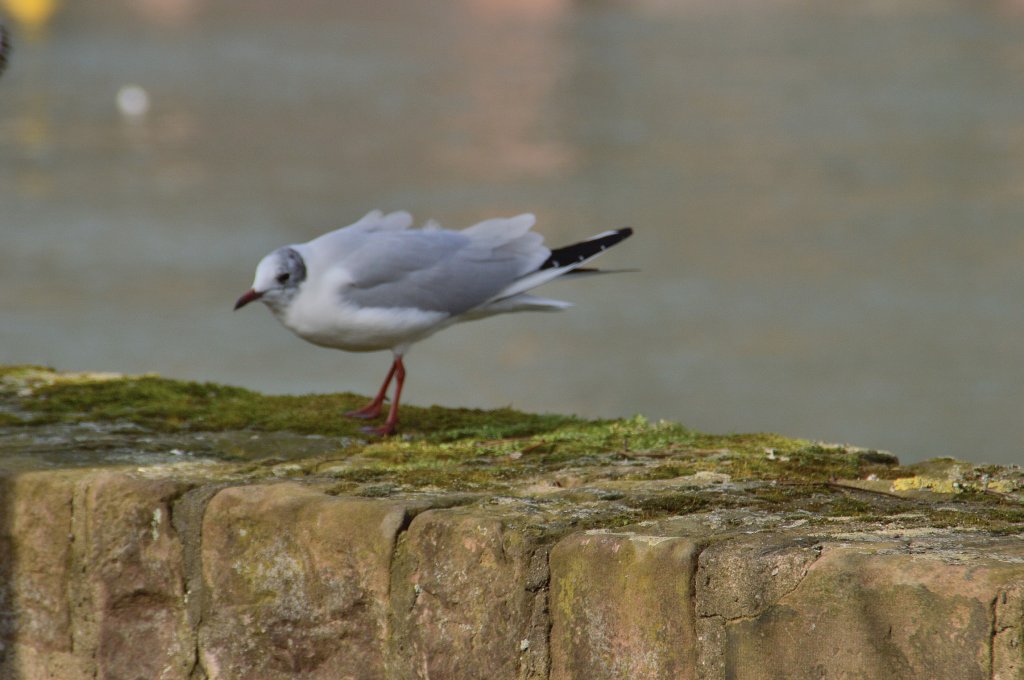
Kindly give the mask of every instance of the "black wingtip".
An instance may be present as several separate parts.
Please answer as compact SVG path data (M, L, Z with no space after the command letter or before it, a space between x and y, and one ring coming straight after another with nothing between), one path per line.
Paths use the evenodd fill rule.
M583 262L597 255L632 235L633 231L632 227L625 227L599 234L587 240L556 249L551 251L549 258L543 263L539 269L556 268Z

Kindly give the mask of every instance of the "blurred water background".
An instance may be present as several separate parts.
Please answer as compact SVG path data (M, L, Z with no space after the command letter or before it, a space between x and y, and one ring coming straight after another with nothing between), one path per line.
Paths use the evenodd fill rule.
M1 0L0 8L15 45L0 85L0 362L34 362L71 370L155 371L171 377L221 381L273 392L374 391L389 365L390 356L343 354L306 345L257 306L232 314L232 302L249 286L255 264L267 251L351 222L372 208L403 209L457 228L487 217L533 211L549 243L556 246L614 226L633 225L638 235L601 259L607 267L639 267L641 272L555 284L540 291L578 304L565 314L511 316L456 328L415 347L409 356L408 402L673 419L698 429L721 432L761 430L893 450L906 461L940 455L1003 463L1024 462L1024 2L659 0L420 0L271 2L264 0Z

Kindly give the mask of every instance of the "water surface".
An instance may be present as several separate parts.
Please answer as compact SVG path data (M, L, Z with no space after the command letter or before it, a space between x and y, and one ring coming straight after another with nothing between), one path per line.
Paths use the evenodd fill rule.
M291 3L183 0L77 1L46 11L47 2L6 0L15 47L0 95L0 362L36 362L74 370L156 371L171 377L217 380L273 392L373 391L389 365L386 354L354 355L314 348L289 335L263 308L230 312L260 256L281 244L303 241L375 208L402 209L458 227L494 215L532 211L553 246L628 223L638 234L603 259L609 267L640 267L641 272L546 286L541 294L571 300L578 306L559 315L518 315L457 328L414 348L408 359L408 401L615 416L639 413L717 432L761 430L890 449L906 460L945 454L992 462L1024 462L1022 338L1024 331L1024 16L1018 3L899 2L596 2L485 0ZM142 87L150 99L147 113L129 117L118 110L117 93L126 84Z

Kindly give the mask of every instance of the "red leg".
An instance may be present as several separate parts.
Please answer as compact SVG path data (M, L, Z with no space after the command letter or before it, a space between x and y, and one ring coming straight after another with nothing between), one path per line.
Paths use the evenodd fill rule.
M365 431L381 436L388 436L392 434L396 431L398 420L398 412L400 399L405 377L405 371L401 356L396 356L392 370L396 375L396 386L394 398L391 404L387 418L382 426L374 428L364 428Z
M372 419L380 416L387 389L397 369L397 359L392 365L379 391L373 400L363 408L345 413L348 417L363 419Z

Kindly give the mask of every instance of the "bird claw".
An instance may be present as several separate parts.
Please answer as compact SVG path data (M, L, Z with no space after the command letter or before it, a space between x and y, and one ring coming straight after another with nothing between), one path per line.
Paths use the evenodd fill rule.
M367 426L360 428L361 432L372 435L381 437L385 437L393 435L397 429L395 424L389 424L385 423L384 425L375 427L373 426Z
M344 414L346 417L358 419L373 419L379 417L381 414L381 408L374 409L366 408L360 409L347 412Z

